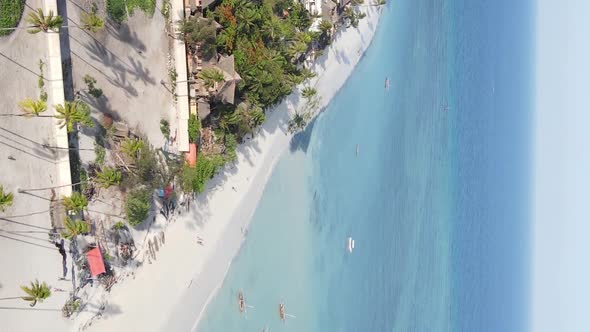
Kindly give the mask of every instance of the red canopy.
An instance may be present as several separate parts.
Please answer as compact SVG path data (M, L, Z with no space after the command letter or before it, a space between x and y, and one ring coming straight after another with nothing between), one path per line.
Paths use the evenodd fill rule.
M101 274L106 272L102 255L100 251L99 247L97 247L87 252L87 257L91 273L93 277Z

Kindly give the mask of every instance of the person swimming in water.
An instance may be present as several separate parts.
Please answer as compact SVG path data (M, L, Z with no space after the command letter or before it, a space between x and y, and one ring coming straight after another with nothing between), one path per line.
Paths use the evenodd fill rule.
M386 77L385 82L385 87L386 91L389 91L389 84L390 82L388 77Z

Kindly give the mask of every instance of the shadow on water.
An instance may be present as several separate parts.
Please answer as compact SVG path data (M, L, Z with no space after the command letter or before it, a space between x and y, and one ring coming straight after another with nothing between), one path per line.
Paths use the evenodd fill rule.
M289 147L290 152L302 151L306 153L309 146L311 135L313 131L315 124L317 120L317 117L311 121L303 131L296 133L293 137L290 142Z

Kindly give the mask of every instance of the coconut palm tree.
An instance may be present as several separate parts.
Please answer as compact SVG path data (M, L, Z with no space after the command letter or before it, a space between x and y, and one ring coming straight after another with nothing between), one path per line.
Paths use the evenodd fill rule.
M35 116L38 117L44 116L40 114L47 110L47 103L43 100L34 100L30 98L26 98L18 103L18 105L22 112L24 116L29 117ZM47 115L44 117L51 117L53 116Z
M66 210L66 211L71 212L78 213L82 211L87 207L88 203L88 202L85 196L78 192L73 192L71 196L69 197L63 197L62 202L63 205Z
M13 204L13 197L14 199L13 193L4 190L4 189L2 185L0 185L0 212L3 212Z
M250 112L250 127L255 128L259 126L264 122L266 118L264 113L261 108L257 107L254 107Z
M309 114L305 113L296 112L293 117L289 122L289 126L288 127L289 131L293 133L302 129L307 125L307 122L309 118Z
M30 287L24 286L19 287L27 294L21 298L24 300L30 302L30 306L33 307L39 302L43 302L43 300L47 299L51 294L50 286L44 282L40 284L38 280L34 280L36 281L30 283Z
M72 240L77 236L81 234L87 234L90 230L89 226L86 222L79 220L73 220L67 216L64 220L64 224L65 230L61 234L64 238Z
M141 151L144 145L144 141L140 139L135 139L127 138L122 142L121 147L121 151L131 158L136 158L138 153Z
M93 2L91 13L82 12L81 23L82 28L90 32L96 33L104 28L104 21L101 17L97 15L98 8Z
M215 68L210 67L204 69L197 74L197 78L198 77L204 81L204 83L205 87L209 89L214 88L216 84L224 81L224 77L223 73L219 70Z
M60 120L60 128L67 127L68 133L73 132L77 125L83 125L89 127L93 127L94 124L90 116L90 110L89 106L85 103L81 101L76 101L70 102L66 101L63 105L55 105L56 110L58 114L55 117Z
M305 87L302 91L302 96L309 101L310 100L317 95L317 91L315 88L309 87Z
M296 40L292 42L291 43L288 49L288 55L292 58L296 59L301 55L307 50L308 46L306 43L299 41Z
M96 173L96 182L102 186L103 188L107 188L113 185L118 185L121 181L121 172L114 168L108 167L103 167L100 172Z
M37 11L30 12L26 20L31 26L28 27L28 33L35 34L42 31L45 32L49 32L50 30L54 32L58 32L63 22L62 16L55 15L51 9L47 15L44 14L42 9L38 7Z
M331 22L328 20L322 19L322 20L319 25L319 28L322 33L329 35L329 32L332 30L333 26L332 22Z

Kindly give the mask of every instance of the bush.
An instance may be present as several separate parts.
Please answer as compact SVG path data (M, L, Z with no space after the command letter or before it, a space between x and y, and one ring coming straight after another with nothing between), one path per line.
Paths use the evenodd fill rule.
M224 160L227 162L231 162L236 160L237 158L237 154L236 152L238 144L235 135L231 134L226 134L225 137L225 141L224 145L225 147L224 156L225 156Z
M191 167L185 164L182 171L181 178L182 187L185 192L191 192L200 193L204 191L207 181L213 177L217 169L223 164L223 160L216 158L212 158L200 156L195 167Z
M107 0L107 11L110 17L115 21L119 23L122 23L127 17L126 9L124 0Z
M188 130L189 142L194 143L198 143L198 141L200 137L200 133L201 125L200 121L195 115L191 113L189 116L188 125Z
M96 175L96 182L102 186L103 188L107 188L113 185L118 185L121 181L121 172L116 169L109 167L105 167L100 170Z
M17 27L19 23L24 9L25 1L23 0L0 0L0 28L12 28ZM15 30L0 30L0 36L7 35L13 32Z
M167 120L163 119L161 119L160 124L160 128L163 135L168 139L170 135L170 130L169 123Z
M144 148L144 142L142 139L138 139L126 138L121 144L121 151L130 158L135 159L138 157L138 153Z
M125 224L121 221L119 221L115 223L113 227L114 227L115 230L120 230L124 228L125 228Z
M154 14L155 10L155 5L156 1L152 0L126 0L127 4L128 12L132 15L136 7L137 8L138 8L151 17Z
M94 150L95 152L95 163L100 166L104 165L106 153L106 151L104 147L100 145L95 142Z
M127 219L130 225L134 226L138 225L144 221L147 217L150 209L150 195L149 191L144 189L145 190L137 190L129 194L127 198L126 207L126 211Z
M161 185L160 176L160 166L158 162L156 157L155 150L150 149L150 147L146 144L144 144L139 152L138 157L136 162L137 170L138 175L141 180L143 184L150 186L150 188L154 188Z
M69 197L63 197L63 199L62 203L67 212L71 212L78 213L82 211L87 207L88 203L88 202L85 196L78 192L73 192L71 196Z
M155 11L155 0L107 0L107 11L110 17L117 22L121 23L127 19L127 11L132 15L135 8L139 8L151 17Z

